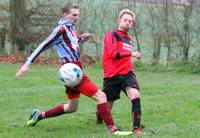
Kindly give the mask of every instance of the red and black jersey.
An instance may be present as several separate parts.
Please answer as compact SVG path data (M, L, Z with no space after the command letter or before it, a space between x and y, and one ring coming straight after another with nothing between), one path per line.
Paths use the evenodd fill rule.
M108 78L112 77L116 75L121 75L126 74L130 71L133 71L132 63L131 58L132 52L132 48L133 46L131 38L127 33L118 30L114 30L107 33L106 34L104 38L104 50L102 60L102 62L104 70L104 78Z

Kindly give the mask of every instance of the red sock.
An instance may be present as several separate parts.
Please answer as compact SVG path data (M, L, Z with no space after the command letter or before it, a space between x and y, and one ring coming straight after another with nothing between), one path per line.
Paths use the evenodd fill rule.
M50 109L46 111L41 113L41 119L53 117L58 116L65 113L64 110L64 105L63 104L58 106L57 106Z
M108 103L104 103L97 105L98 114L99 114L105 123L111 133L117 130L117 129L114 123L111 113L109 109Z

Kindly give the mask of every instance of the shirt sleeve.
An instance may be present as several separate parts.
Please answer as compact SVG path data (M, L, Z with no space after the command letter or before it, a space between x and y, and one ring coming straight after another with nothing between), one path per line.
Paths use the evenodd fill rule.
M84 37L80 35L78 35L78 43L82 44L83 43L86 41Z
M113 32L110 32L106 34L104 38L104 45L107 52L110 57L113 58L118 59L126 57L131 56L131 52L125 52L121 53L117 48L117 41L115 36L114 38Z
M27 58L26 64L30 64L29 65L33 63L36 58L44 51L48 49L53 46L59 42L59 39L58 39L60 35L61 35L64 30L64 28L62 27L58 27L56 28L52 31L52 33L45 39L46 40L42 42L34 51L28 59Z

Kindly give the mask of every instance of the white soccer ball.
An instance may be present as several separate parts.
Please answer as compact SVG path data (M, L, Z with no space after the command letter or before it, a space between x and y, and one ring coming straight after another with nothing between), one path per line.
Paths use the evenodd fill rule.
M62 65L59 70L59 77L60 79L64 84L65 85L69 87L73 87L78 85L81 82L83 74L81 69L78 65L71 63L67 63L63 65Z

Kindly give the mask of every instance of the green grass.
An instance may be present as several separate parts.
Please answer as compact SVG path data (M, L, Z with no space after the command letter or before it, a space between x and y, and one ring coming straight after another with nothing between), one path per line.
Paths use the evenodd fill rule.
M66 137L73 138L100 138L115 137L108 134L106 126L95 124L95 115L96 107L95 102L84 96L81 96L79 108L76 113L64 115L56 118L47 119L40 122L33 128L28 128L24 127L24 123L34 108L45 110L53 106L66 102L64 91L64 88L61 83L57 78L58 67L38 66L33 65L28 73L25 77L19 78L14 78L15 72L19 69L19 65L6 65L0 64L0 134L0 138L14 137L17 138L51 137L60 138ZM183 138L195 138L200 137L200 96L199 92L200 86L200 74L189 74L173 72L163 72L156 73L144 70L144 71L137 70L136 74L140 83L141 88L142 106L143 118L142 123L146 125L144 131L147 134L140 137L151 137L150 132L154 130L155 134L153 137L162 138L170 138L174 137ZM127 98L122 93L121 99L116 102L113 109L113 116L118 127L119 127L125 130L132 130L131 123L130 109L131 105ZM92 68L84 70L92 80L96 82L99 87L102 87L102 69L97 66ZM135 135L128 137L136 137Z

